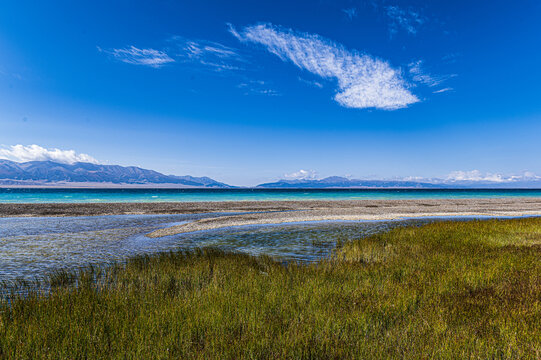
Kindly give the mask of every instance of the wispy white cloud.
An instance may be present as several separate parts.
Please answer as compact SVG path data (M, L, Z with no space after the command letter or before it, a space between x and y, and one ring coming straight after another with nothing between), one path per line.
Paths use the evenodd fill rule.
M299 171L287 174L283 174L285 178L291 180L313 180L317 179L317 172L314 170L305 170L301 169Z
M541 183L541 177L530 171L525 171L521 173L507 174L491 172L483 172L479 170L456 170L458 171L453 171L443 177L430 177L416 176L394 177L383 180L407 181L411 181L441 185L466 185L478 183L484 185L493 183L494 185L499 184L510 184L524 182L530 182ZM369 178L373 180L382 179L374 176Z
M0 77L4 77L8 79L13 79L21 81L21 80L25 80L25 76L24 76L17 72L13 72L5 68L0 64Z
M479 181L500 182L504 182L506 181L503 175L494 173L483 173L478 170L472 170L470 171L454 171L446 176L445 180L450 181Z
M176 61L163 51L152 49L142 49L132 46L131 47L106 50L98 47L99 51L109 54L114 58L120 61L130 64L147 66L155 68L158 68L168 63Z
M317 81L309 80L305 79L301 77L298 77L298 79L299 81L308 85L320 88L323 88L323 84Z
M445 88L444 88L437 90L436 90L432 92L436 94L438 93L442 93L454 90L453 88L447 87Z
M463 181L472 182L487 182L502 183L506 182L527 181L536 181L541 180L541 177L534 174L534 173L527 171L521 174L517 175L507 175L496 173L484 173L478 170L472 170L470 171L454 171L447 175L448 176L444 179L449 182L459 182Z
M237 86L237 87L241 89L244 89L244 95L249 95L254 94L259 95L276 96L280 96L281 94L277 91L273 89L269 88L260 88L249 85L251 84L246 83L242 83Z
M409 69L409 73L412 75L412 79L417 82L430 86L436 86L440 84L443 80L439 78L434 77L424 72L421 67L422 65L422 59L417 61L413 62L408 65Z
M353 50L349 50L337 43L314 34L302 33L268 24L260 24L246 27L240 32L231 26L230 31L236 38L243 42L249 42L264 45L269 52L274 54L284 61L288 61L300 68L326 79L336 79L338 85L337 92L334 98L341 106L352 108L375 108L389 110L393 110L406 107L420 100L409 91L409 84L403 79L400 69L395 69L387 62Z
M236 49L215 42L204 40L187 39L180 36L171 36L167 41L167 46L164 50L148 49L142 49L132 46L126 48L110 49L103 49L98 46L98 50L109 55L115 59L129 64L142 65L158 68L166 64L175 62L184 63L189 63L219 72L231 70L242 70L240 64L248 62Z
M175 57L184 62L189 62L205 66L215 71L242 70L242 64L247 62L244 56L240 54L239 50L219 43L205 40L199 40L187 39L180 36L174 36L168 40L174 44L175 52Z
M257 93L262 95L273 96L280 96L281 94L277 91L273 89L251 89L251 90L253 93Z
M451 53L447 54L442 57L442 60L447 63L454 63L458 61L461 58L462 54L458 52L454 52L456 53Z
M432 75L426 72L423 68L423 62L421 59L416 61L412 62L408 65L410 75L413 81L419 83L426 85L430 87L434 87L439 85L445 81L449 79L457 76L456 74L446 75ZM448 91L453 89L447 88L442 91L435 91L435 93L439 92L443 92Z
M357 16L357 9L355 8L348 8L346 9L342 9L342 10L346 15L349 19L350 20Z
M425 23L425 19L420 13L420 12L409 9L403 9L397 6L386 6L384 9L391 22L390 24L389 30L392 36L397 33L400 28L404 29L408 33L412 35L416 34L419 26L423 25Z
M35 161L52 161L61 163L72 164L78 162L84 162L97 164L99 162L90 155L82 153L77 153L73 150L62 150L55 148L47 149L38 145L23 145L20 144L11 146L0 148L0 159L5 159L18 162Z
M279 96L281 95L281 93L273 89L269 83L265 81L261 80L248 80L237 85L238 88L244 90L244 95L256 94L256 95Z

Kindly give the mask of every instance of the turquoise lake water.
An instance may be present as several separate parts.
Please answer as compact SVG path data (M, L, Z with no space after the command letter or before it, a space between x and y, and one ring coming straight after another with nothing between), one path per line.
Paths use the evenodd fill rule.
M233 201L251 200L255 201L278 200L332 200L389 199L446 199L479 198L534 197L541 197L541 189L407 189L11 189L0 189L0 203L79 203L102 202L146 202Z

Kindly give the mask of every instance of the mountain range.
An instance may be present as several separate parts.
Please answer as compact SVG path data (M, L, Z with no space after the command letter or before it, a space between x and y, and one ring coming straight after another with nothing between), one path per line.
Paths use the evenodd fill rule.
M533 178L521 178L510 180L497 181L481 180L468 180L442 179L436 178L417 180L368 180L350 179L343 177L334 176L321 179L311 179L281 180L274 182L261 184L256 187L261 188L342 188L408 188L431 189L454 188L458 189L462 188L466 189L501 188L541 188L541 178L537 177Z
M133 166L105 165L81 162L67 164L49 161L33 161L20 163L0 159L0 185L5 186L93 186L99 187L114 186L162 186L184 188L229 188L230 186L207 177L200 177L167 175L154 171Z
M82 162L70 164L48 161L17 162L0 159L0 186L7 187L13 186L76 187L158 187L181 188L232 188L236 187L206 177L165 175L156 171L141 168L133 166L106 165ZM417 188L424 189L451 188L541 188L541 177L521 177L498 181L481 180L441 179L436 178L415 180L362 180L333 176L322 179L311 179L281 180L257 185L256 188L269 189L288 189L300 188L304 189L339 188Z
M360 180L344 178L344 177L333 176L318 180L314 179L284 180L280 180L276 182L260 184L256 187L263 188L398 188L441 188L441 186L433 184L421 182L409 181L379 180Z

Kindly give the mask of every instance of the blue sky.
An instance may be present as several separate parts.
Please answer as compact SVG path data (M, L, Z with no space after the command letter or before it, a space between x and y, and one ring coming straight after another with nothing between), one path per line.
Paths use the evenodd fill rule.
M444 177L453 172L479 177L541 174L541 5L539 1L305 1L117 1L113 2L35 1L0 2L0 157L22 160L47 157L53 148L68 161L84 159L111 164L136 165L170 174L206 176L237 185L249 185L285 177L319 177L338 175L365 178Z

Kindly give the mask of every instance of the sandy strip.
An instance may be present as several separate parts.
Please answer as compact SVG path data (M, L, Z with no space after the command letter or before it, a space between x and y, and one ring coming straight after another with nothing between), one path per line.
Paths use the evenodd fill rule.
M223 216L215 218L203 219L185 224L157 230L146 236L153 238L197 231L215 229L236 226L269 224L292 223L314 221L349 221L372 220L389 220L416 217L448 217L452 216L456 217L467 216L541 216L541 209L536 211L469 211L465 212L461 211L437 212L392 212L380 214L372 214L368 212L364 213L358 209L350 209L350 211L336 211L336 209L328 209L324 210L313 210L293 212L265 213L245 214L229 216Z
M226 201L222 202L156 202L134 203L41 203L34 204L30 203L0 203L0 217L64 216L87 216L112 215L167 214L185 214L223 212L277 211L302 209L311 208L315 204L300 204L300 202L290 201L281 201L277 202L271 201Z
M312 210L324 211L331 209L341 215L350 213L357 214L379 215L392 213L413 215L417 213L455 213L472 212L489 213L502 211L515 212L541 211L541 198L518 198L478 199L437 199L415 200L334 200L326 201L318 200L296 201L232 201L210 202L161 202L127 203L46 203L39 204L25 203L0 203L0 217L31 216L84 216L138 214L185 214L219 212L283 211L288 210L295 210L299 211Z
M150 234L151 238L194 231L244 225L331 220L371 220L394 219L406 217L450 216L510 216L541 215L541 198L517 198L479 199L376 200L321 201L317 200L301 201L235 201L213 202L127 203L97 203L75 204L66 203L54 204L0 204L0 217L27 216L83 216L137 214L182 214L224 212L259 212L254 214L229 215L208 219L203 219L186 224L158 230Z

